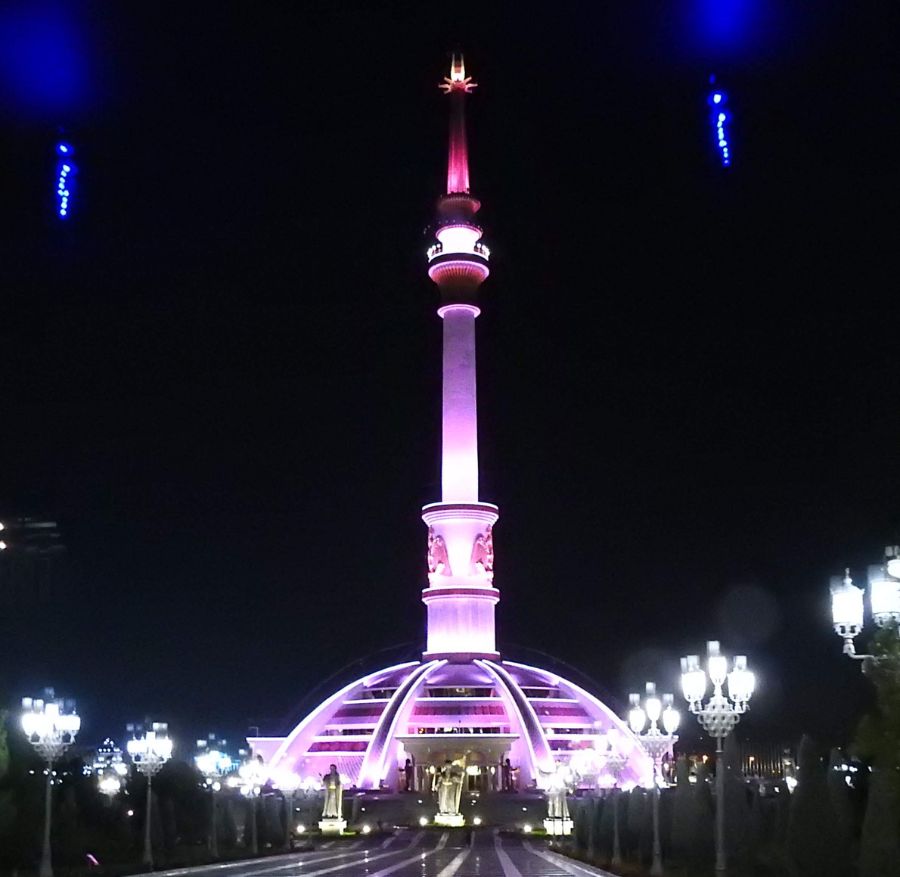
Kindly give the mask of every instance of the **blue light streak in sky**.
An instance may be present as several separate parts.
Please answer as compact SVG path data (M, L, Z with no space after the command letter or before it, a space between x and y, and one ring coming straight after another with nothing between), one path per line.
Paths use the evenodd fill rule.
M62 142L57 144L56 151L59 156L56 171L56 196L57 214L62 219L67 219L71 211L71 203L73 184L73 177L77 169L72 159L74 151L70 144Z
M716 142L716 146L722 165L728 168L732 163L732 147L728 137L728 123L730 119L730 114L725 107L727 100L727 95L722 89L715 89L710 93L709 101L712 111L712 121Z

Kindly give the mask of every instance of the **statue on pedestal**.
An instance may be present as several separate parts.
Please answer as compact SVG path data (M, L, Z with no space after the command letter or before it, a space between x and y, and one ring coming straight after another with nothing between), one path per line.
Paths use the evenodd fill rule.
M439 813L447 815L458 815L462 786L461 772L451 761L447 760L437 776L436 781L438 796L438 807Z
M566 766L557 763L553 772L541 772L549 774L545 787L548 803L548 816L544 821L545 828L548 834L555 836L572 834L573 822L569 814L567 798L573 778L571 770Z
M342 816L342 788L340 775L335 765L331 763L329 773L323 777L323 782L325 790L325 801L322 815L324 819L340 819Z
M567 801L568 786L561 770L558 770L550 776L546 790L548 801L548 817L551 819L569 819L569 813Z

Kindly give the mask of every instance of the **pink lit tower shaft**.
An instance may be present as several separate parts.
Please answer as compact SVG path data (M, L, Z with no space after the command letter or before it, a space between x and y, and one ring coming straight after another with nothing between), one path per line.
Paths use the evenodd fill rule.
M481 204L470 192L465 115L466 96L477 86L465 73L463 58L453 56L450 74L440 86L451 101L448 160L447 191L437 202L436 243L428 251L428 274L440 290L441 303L437 314L443 319L442 501L424 507L423 519L428 526L428 587L422 592L428 613L426 657L465 660L475 657L496 657L494 613L500 592L493 587L493 526L499 517L496 505L479 501L475 321L480 312L476 303L478 290L489 273L489 250L480 241L482 230L473 220Z

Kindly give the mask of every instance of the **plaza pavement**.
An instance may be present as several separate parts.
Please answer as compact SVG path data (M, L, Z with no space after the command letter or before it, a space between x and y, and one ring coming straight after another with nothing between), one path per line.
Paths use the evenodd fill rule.
M440 831L409 829L387 838L322 841L314 851L246 861L158 872L156 877L325 877L329 875L336 877L599 877L613 877L608 873L565 858L547 849L546 841L515 836L501 836L499 832L489 829Z

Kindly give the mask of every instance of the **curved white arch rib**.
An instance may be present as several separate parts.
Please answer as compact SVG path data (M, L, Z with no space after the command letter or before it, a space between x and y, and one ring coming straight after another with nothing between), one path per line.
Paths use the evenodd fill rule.
M359 773L358 785L363 788L379 788L380 780L384 778L385 765L390 741L394 738L397 724L407 705L416 694L430 672L447 663L447 660L434 660L421 665L409 675L393 694L389 703L382 713L374 730Z
M315 721L337 703L342 701L347 694L357 687L367 687L379 678L392 672L417 665L418 661L411 661L392 666L376 673L369 674L350 683L325 700L302 720L284 739L271 758L270 765L274 767L287 753L296 739Z
M628 741L630 745L627 751L621 751L629 760L629 762L641 765L635 771L641 779L641 785L652 785L652 761L627 723L597 697L569 680L547 671L533 666L511 661L504 661L503 664L543 676L549 682L555 686L565 686L589 703L611 723L619 732L621 738ZM619 743L619 749L626 749Z
M532 763L538 772L538 780L541 772L551 773L554 768L554 762L548 741L536 714L527 699L507 671L492 661L475 659L475 663L489 674L497 683L510 707L518 719L531 755Z

